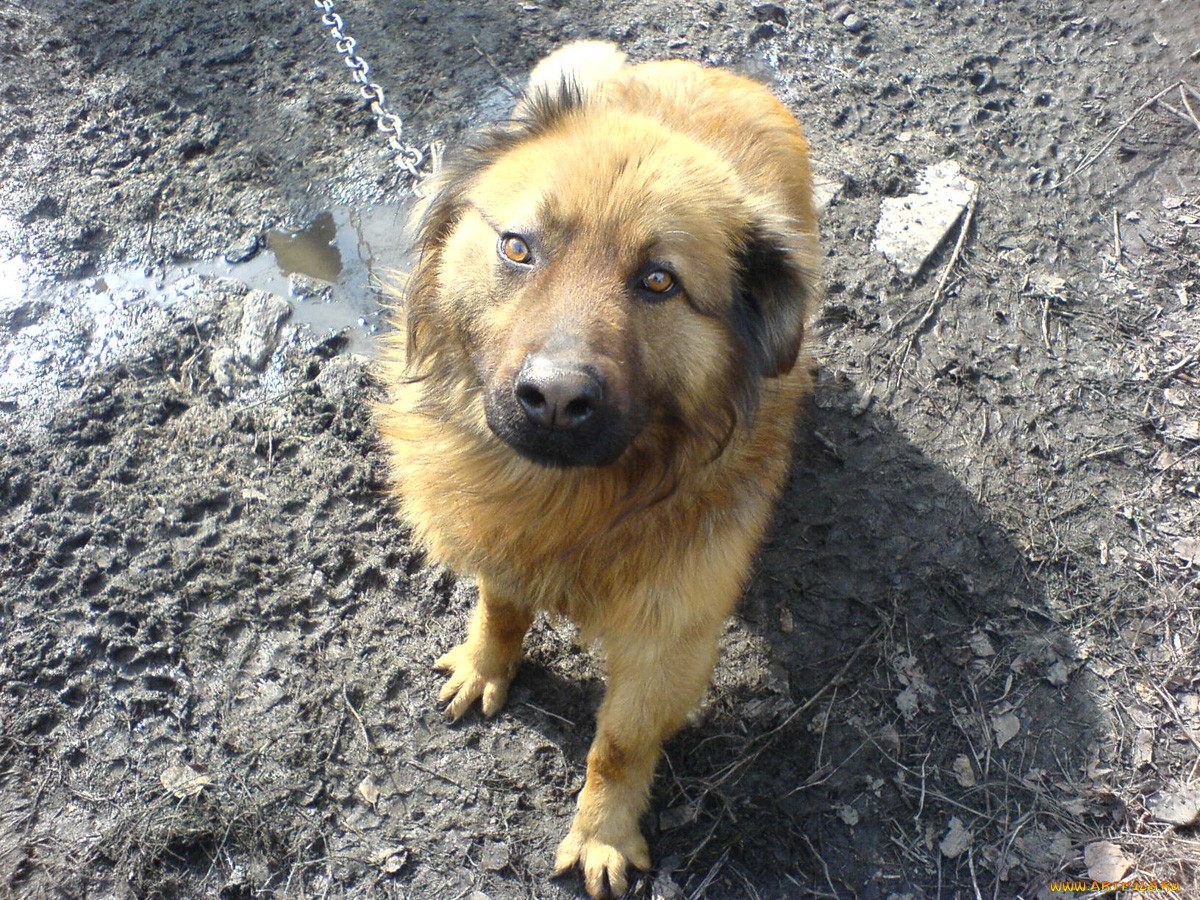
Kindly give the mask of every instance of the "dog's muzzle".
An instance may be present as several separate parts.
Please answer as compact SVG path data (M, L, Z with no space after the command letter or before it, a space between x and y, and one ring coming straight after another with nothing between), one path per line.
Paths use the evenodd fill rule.
M623 419L613 403L604 377L596 368L572 359L543 353L531 353L526 358L510 384L492 393L488 403L487 420L493 432L526 458L546 466L605 466L616 460L629 442Z

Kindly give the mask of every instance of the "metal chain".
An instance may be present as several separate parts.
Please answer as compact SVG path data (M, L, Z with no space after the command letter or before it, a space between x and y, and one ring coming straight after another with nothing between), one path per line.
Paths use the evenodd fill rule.
M403 123L399 116L387 109L383 87L369 79L370 66L363 58L355 53L356 40L344 33L344 21L334 10L334 0L314 0L315 7L324 11L320 22L330 29L338 53L343 55L346 67L351 70L351 79L359 85L362 97L370 102L370 108L380 132L387 135L388 143L396 152L395 163L415 181L421 179L425 175L420 169L428 154L402 141Z

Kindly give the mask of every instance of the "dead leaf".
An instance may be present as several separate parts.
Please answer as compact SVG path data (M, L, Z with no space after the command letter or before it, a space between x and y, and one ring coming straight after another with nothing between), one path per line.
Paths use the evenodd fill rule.
M843 805L838 808L837 815L845 824L852 827L858 824L860 820L859 814L851 805Z
M379 867L384 874L389 875L397 874L405 865L409 857L409 851L403 846L382 849L370 857L371 863Z
M211 784L212 780L210 776L188 765L169 766L160 775L160 784L177 798L183 799L196 796L207 786Z
M972 765L968 757L964 754L960 754L954 761L952 765L952 769L956 780L960 786L967 788L974 787L977 783Z
M1064 277L1038 271L1030 275L1030 286L1034 294L1045 298L1061 300L1066 299L1068 292L1068 283Z
M1050 684L1057 687L1063 687L1067 685L1069 681L1070 669L1062 660L1057 660L1047 671L1046 677Z
M1082 798L1076 798L1065 801L1061 804L1063 810L1075 817L1082 817L1090 813L1090 808L1088 803Z
M1167 437L1182 443L1186 443L1200 441L1200 420L1182 420L1167 425L1164 430Z
M1194 788L1175 793L1159 794L1149 800L1147 805L1152 815L1156 820L1172 825L1183 827L1195 824L1200 817L1200 791Z
M1200 539L1194 538L1182 538L1175 541L1172 546L1176 555L1191 565L1200 565Z
M372 775L367 775L361 780L356 789L356 792L362 800L372 807L375 807L379 798L380 792L378 784Z
M1044 871L1059 868L1068 857L1072 848L1072 843L1069 837L1061 832L1034 827L1018 836L1015 843L1020 856L1032 868L1037 871Z
M977 631L968 638L968 645L974 654L980 658L988 658L994 656L996 652L987 634L981 631Z
M659 827L663 830L672 830L690 824L698 818L698 807L693 803L687 803L665 810L659 814Z
M1084 860L1088 875L1093 881L1113 883L1118 882L1132 869L1133 862L1125 857L1120 847L1112 842L1100 841L1086 845L1084 853Z
M1133 755L1133 766L1137 768L1150 765L1153 761L1153 753L1155 741L1155 733L1152 729L1142 728L1138 732L1134 742Z
M899 734L894 725L889 722L880 728L878 735L879 739L893 754L898 755L901 753L901 742Z
M1000 715L992 715L991 720L998 748L1002 748L1014 737L1019 733L1021 726L1020 720L1015 713L1009 712Z
M896 702L900 712L906 721L910 721L916 714L918 710L918 691L914 686L910 685L897 695Z
M939 848L943 855L950 859L955 859L970 847L972 836L970 831L966 829L959 817L953 817L950 821L947 833L940 843Z
M1121 669L1110 662L1104 660L1093 658L1086 663L1087 669L1097 676L1103 679L1108 679Z

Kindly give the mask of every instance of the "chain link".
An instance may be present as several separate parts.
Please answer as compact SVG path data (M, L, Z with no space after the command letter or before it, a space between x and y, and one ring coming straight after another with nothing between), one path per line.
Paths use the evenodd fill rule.
M329 29L337 51L341 55L353 81L358 84L362 97L369 102L371 112L381 133L387 136L388 143L396 153L395 163L415 181L420 180L426 174L419 169L426 160L428 154L414 146L405 144L402 139L403 125L401 118L388 109L383 88L369 79L370 67L366 60L355 53L356 40L344 32L344 22L338 13L334 11L334 0L314 0L314 6L323 11L321 22Z

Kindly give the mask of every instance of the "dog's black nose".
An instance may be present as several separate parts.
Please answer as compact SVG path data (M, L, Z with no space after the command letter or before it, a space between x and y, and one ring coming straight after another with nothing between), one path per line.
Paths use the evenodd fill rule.
M595 415L603 399L603 385L597 376L590 371L577 365L562 363L544 356L534 354L527 358L519 373L514 386L515 397L528 419L541 427L561 431L572 431L580 428Z

